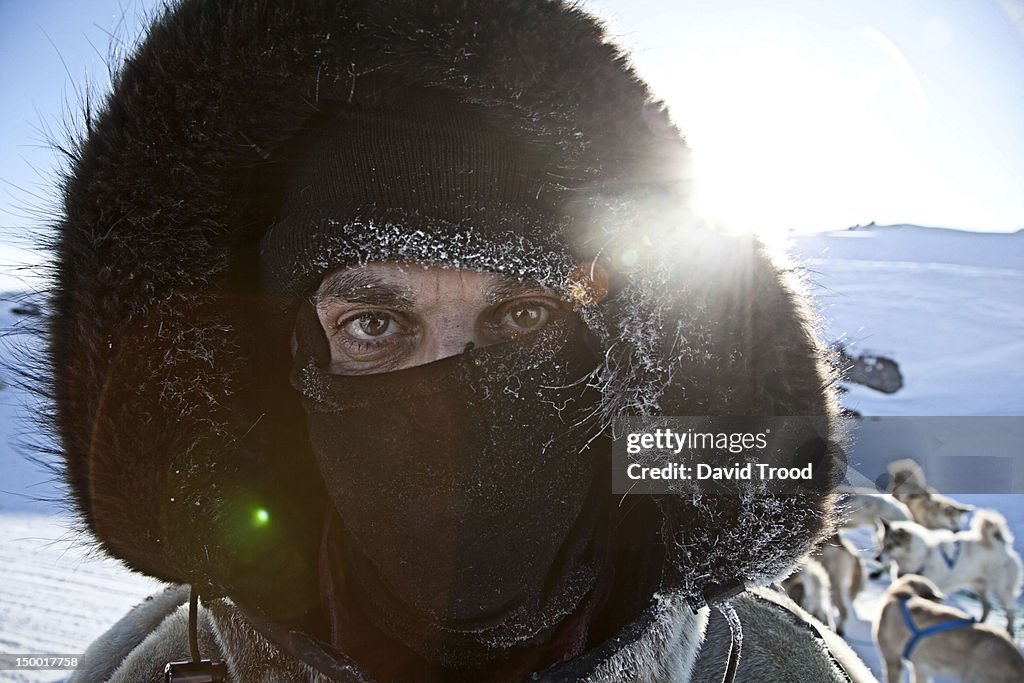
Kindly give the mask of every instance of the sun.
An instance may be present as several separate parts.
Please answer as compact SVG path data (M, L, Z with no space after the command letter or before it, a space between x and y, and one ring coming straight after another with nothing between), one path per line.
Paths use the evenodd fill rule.
M876 29L863 25L843 31L837 40L866 55L859 59L839 58L842 44L824 53L786 39L784 34L764 37L735 49L720 49L699 56L700 63L687 68L669 94L669 106L694 153L698 213L733 231L754 232L769 241L790 232L847 227L829 223L838 215L849 215L853 224L864 214L865 201L883 206L925 175L920 156L912 145L913 137L892 123L896 112L900 120L923 121L928 111L923 89L903 54ZM901 182L893 182L893 172L898 172Z

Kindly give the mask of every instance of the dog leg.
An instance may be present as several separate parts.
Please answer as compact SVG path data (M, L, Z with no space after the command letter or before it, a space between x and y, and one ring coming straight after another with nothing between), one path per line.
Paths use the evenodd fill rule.
M1000 605L1006 613L1007 621L1007 630L1012 639L1014 632L1014 626L1016 606L1016 596L1012 585L1008 586L1005 582L1001 585L995 586L992 591L992 600Z
M990 586L984 580L976 579L971 585L970 589L977 597L982 607L982 614L979 620L981 622L985 622L991 612L992 604L990 596Z
M902 661L898 653L892 653L892 655L886 658L884 662L885 672L885 683L901 683L902 678Z
M836 633L842 637L844 634L844 628L847 615L847 611L842 588L838 580L832 584L831 594L833 602L838 613L838 619L836 623Z
M987 619L991 611L991 603L986 593L981 593L980 600L982 604L982 614L980 618L980 622L985 622Z

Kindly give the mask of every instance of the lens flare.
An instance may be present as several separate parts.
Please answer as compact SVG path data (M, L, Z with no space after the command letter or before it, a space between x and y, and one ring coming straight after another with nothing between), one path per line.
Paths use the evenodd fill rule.
M253 525L257 527L262 527L267 525L270 520L270 515L267 509L261 507L253 510Z

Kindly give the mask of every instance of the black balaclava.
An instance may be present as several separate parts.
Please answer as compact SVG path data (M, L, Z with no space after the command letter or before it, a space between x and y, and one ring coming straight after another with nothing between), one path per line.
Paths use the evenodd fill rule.
M600 393L591 384L602 353L588 328L570 312L535 334L418 367L376 375L329 375L324 335L309 299L300 305L292 386L302 395L310 441L333 508L323 548L328 597L344 590L349 600L327 599L334 645L349 648L344 612L359 609L373 626L432 663L455 667L482 665L516 647L543 642L573 613L583 609L607 561L608 437L600 429ZM307 292L334 268L370 262L397 261L472 268L553 286L566 285L572 260L558 238L570 219L560 211L553 181L545 175L541 153L518 144L475 110L432 95L418 100L414 112L389 106L344 108L311 133L289 173L279 221L261 242L266 283L282 293ZM557 655L577 654L585 639L580 633L559 633L568 650Z
M607 549L604 504L608 497L608 441L595 429L599 395L587 382L599 359L588 332L573 315L512 342L476 349L425 365L378 375L345 376L328 374L323 334L311 305L300 313L297 357L291 383L302 395L311 442L340 523L329 543L340 551L331 572L334 579L343 574L352 598L377 628L401 641L429 661L462 666L486 661L513 647L544 640L579 607L604 568ZM344 645L346 636L334 624L336 645Z

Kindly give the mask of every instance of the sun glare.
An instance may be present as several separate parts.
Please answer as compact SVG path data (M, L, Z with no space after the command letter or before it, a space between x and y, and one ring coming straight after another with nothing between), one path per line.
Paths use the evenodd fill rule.
M932 175L912 142L927 124L928 104L922 87L910 65L897 47L875 28L862 25L830 36L837 44L827 51L811 52L782 33L742 45L739 49L721 49L704 55L682 75L669 102L692 147L696 163L700 213L734 230L753 231L769 238L793 230L818 230L837 226L822 225L821 216L863 210L864 196L898 199L899 194L924 192L924 180ZM857 59L837 57L846 50L860 52Z

